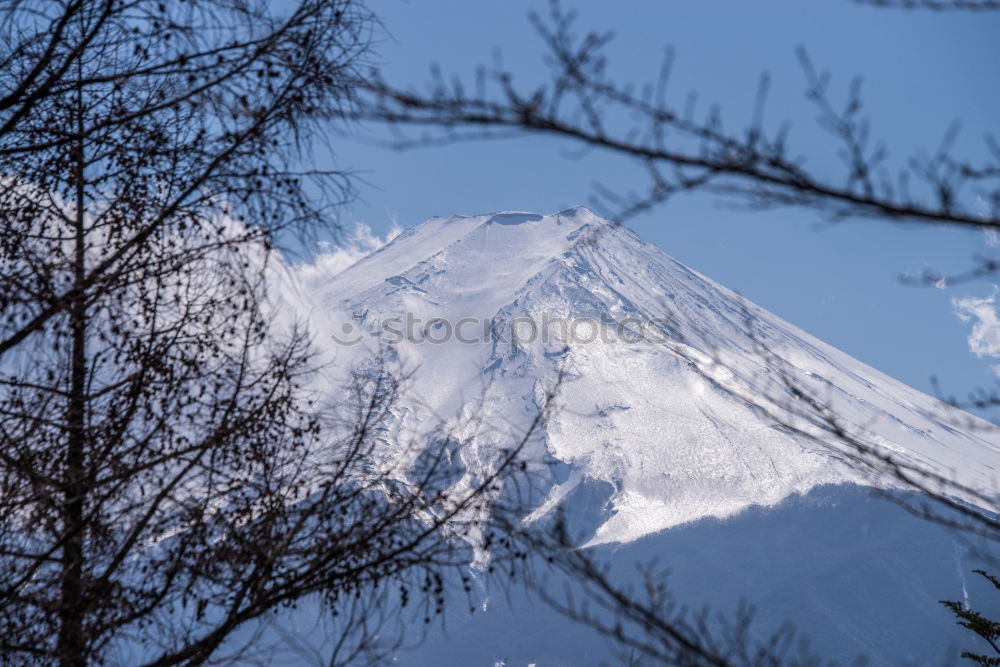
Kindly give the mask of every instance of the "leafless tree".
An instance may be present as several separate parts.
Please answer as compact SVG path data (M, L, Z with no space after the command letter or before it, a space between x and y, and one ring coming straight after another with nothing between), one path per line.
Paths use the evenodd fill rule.
M808 97L816 107L819 125L831 135L830 154L842 160L845 168L839 175L827 175L798 153L790 138L791 121L765 123L769 78L763 76L745 127L725 129L718 105L699 115L689 95L670 95L668 86L674 59L669 51L656 80L640 84L618 81L609 74L604 50L613 36L609 33L575 31L575 15L552 2L548 17L532 14L531 19L547 49L551 75L544 84L528 89L518 87L511 71L481 67L474 82L466 82L435 69L425 89L399 87L377 78L366 86L370 95L358 115L392 125L398 132L391 145L398 148L510 136L511 131L551 135L632 158L645 167L650 178L644 193L628 195L599 188L597 199L617 211L616 219L624 219L684 191L706 191L755 208L795 206L817 211L832 219L861 218L983 228L1000 226L1000 147L995 136L984 137L991 158L981 164L952 154L959 124L947 130L937 150L927 154L917 153L894 171L890 171L887 146L874 135L873 124L864 111L860 79L855 79L844 101L834 100L830 91L831 75L817 69L803 49L798 54L806 77ZM994 9L992 3L915 3L872 2L876 6L946 9ZM406 127L425 127L426 133L415 136L406 134Z
M300 168L302 154L333 116L350 113L359 67L367 56L375 17L352 0L303 0L278 9L265 1L66 0L44 4L11 0L0 4L0 157L0 634L0 662L7 664L196 664L253 654L230 644L235 632L309 599L319 599L324 613L351 618L333 655L337 663L368 652L390 610L361 603L379 597L428 619L442 609L446 572L468 565L474 546L503 555L489 537L500 481L519 473L518 453L544 413L463 490L452 489L457 463L449 455L447 432L402 471L386 453L428 443L396 442L387 426L399 392L399 377L372 361L330 402L321 402L310 386L317 370L308 334L278 311L267 290L272 245L283 230L306 232L330 221L326 207L350 193L349 175Z

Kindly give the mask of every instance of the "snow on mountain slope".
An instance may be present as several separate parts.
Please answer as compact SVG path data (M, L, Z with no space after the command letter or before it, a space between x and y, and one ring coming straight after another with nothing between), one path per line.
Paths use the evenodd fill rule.
M327 331L332 331L330 354L341 365L382 349L412 377L399 419L402 430L417 438L431 423L452 423L469 442L461 454L470 472L484 466L492 447L508 445L537 411L548 387L563 373L555 410L528 456L564 462L572 471L561 484L554 479L549 498L535 514L545 512L587 477L611 484L610 516L598 529L591 543L623 542L707 516L726 517L752 505L774 505L790 495L830 483L867 481L830 450L796 438L725 387L741 378L769 378L760 345L782 358L797 380L822 395L845 419L866 429L869 439L906 460L981 490L997 489L1000 454L996 432L965 414L983 429L960 430L941 416L948 414L943 404L841 353L688 268L626 230L579 206L547 216L525 213L436 218L405 232L307 295Z

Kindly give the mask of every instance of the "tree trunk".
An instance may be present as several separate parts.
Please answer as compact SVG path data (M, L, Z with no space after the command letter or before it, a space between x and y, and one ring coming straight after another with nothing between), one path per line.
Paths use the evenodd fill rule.
M69 313L70 339L70 392L68 400L63 499L63 537L61 589L59 621L58 659L63 667L86 665L84 626L83 582L84 564L84 532L86 420L86 340L87 318L84 283L85 277L85 203L83 109L81 90L77 112L78 140L74 149L74 177L76 189L74 227L74 288Z

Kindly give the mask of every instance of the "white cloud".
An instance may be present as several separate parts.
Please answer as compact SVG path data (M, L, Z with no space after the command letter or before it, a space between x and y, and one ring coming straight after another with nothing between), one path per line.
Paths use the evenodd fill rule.
M295 272L300 281L308 288L320 287L326 282L358 261L398 236L402 230L394 220L392 226L383 238L376 235L366 223L356 223L354 231L344 241L341 245L335 247L326 242L320 242L318 252L311 263L306 263L295 267Z
M982 298L970 297L956 298L951 301L960 320L967 322L974 321L972 329L967 340L971 351L978 357L1000 357L1000 317L997 310L997 288L991 296Z

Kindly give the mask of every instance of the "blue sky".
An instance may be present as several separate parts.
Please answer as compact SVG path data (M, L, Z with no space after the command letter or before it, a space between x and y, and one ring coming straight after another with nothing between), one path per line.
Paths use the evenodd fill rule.
M836 91L843 91L854 74L864 75L866 108L894 158L903 159L921 148L933 150L952 119L964 122L959 148L975 156L982 150L983 133L1000 131L1000 13L901 12L863 7L846 0L631 0L627 2L563 2L579 12L578 27L615 31L616 38L608 52L617 76L641 82L655 76L664 47L671 44L677 54L671 86L675 100L696 88L703 103L719 102L728 125L747 121L760 72L772 74L769 121L793 120L796 147L817 169L837 173L836 147L814 129L814 112L804 99L804 78L794 55L796 46L805 46L818 67L832 71ZM947 390L957 393L996 382L990 367L1000 359L976 358L967 341L973 323L993 309L989 303L966 308L967 322L959 319L952 299L991 296L989 281L941 289L904 287L897 276L929 267L946 271L963 269L974 254L991 252L982 233L851 221L829 226L811 212L792 209L758 212L736 210L710 195L685 195L627 222L638 234L676 258L855 357L922 390L930 391L929 376L937 375ZM385 233L394 221L406 228L435 215L472 214L506 210L553 212L573 203L589 203L595 181L623 189L645 185L641 172L625 160L595 151L580 156L574 146L553 139L527 138L395 152L357 141L335 141L336 156L317 155L319 160L359 171L367 183L344 217ZM444 0L380 0L372 5L385 23L377 55L390 82L415 86L427 80L428 66L435 61L446 71L470 76L477 64L492 62L496 48L518 81L537 82L544 76L541 44L525 18L531 7L546 12L545 2ZM994 329L981 326L984 345Z

